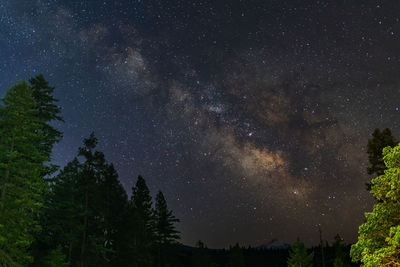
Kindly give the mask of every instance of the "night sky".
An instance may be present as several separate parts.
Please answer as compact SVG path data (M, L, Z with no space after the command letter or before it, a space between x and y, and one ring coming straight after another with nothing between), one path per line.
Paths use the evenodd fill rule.
M396 137L400 137L400 1L318 1L292 0L229 1L149 0L125 1L46 1L0 0L0 97L17 81L41 74L56 88L55 93L63 110L64 124L57 125L64 133L64 140L54 148L53 161L63 166L74 157L84 138L94 131L99 140L99 148L116 167L125 188L129 191L139 174L145 178L153 196L159 189L163 191L170 207L181 221L178 225L184 244L193 245L200 239L210 247L224 247L235 243L256 246L276 238L281 243L291 243L299 236L308 246L319 243L318 224L322 227L323 238L331 241L337 232L348 242L356 241L358 226L364 221L364 212L371 209L374 201L366 189L368 161L366 151L367 141L375 128L390 127Z

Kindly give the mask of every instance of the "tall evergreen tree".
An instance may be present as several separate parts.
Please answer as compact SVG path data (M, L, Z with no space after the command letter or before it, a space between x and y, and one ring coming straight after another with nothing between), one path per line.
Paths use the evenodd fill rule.
M132 194L130 202L132 230L133 234L131 242L132 255L134 255L136 266L153 266L154 260L153 256L155 241L155 222L154 213L152 207L152 201L149 190L143 177L139 176L138 177L136 184L132 189Z
M76 158L65 167L53 181L46 221L48 232L47 236L51 249L53 258L59 259L59 245L68 260L73 266L103 266L114 263L116 255L117 243L125 209L127 205L127 197L125 191L119 181L117 173L112 164L107 164L103 153L96 151L97 140L93 133L84 141L84 146L80 148L78 155L82 161L82 163Z
M41 128L42 133L45 137L41 145L41 151L45 152L49 156L50 156L53 146L55 143L60 141L62 137L62 133L49 124L50 122L59 121L63 122L63 119L60 115L61 111L60 107L55 104L59 101L53 97L54 87L49 86L48 82L44 79L43 75L39 75L34 77L29 80L33 93L33 97L34 97L38 105L39 112L38 116L40 120L42 120L43 124Z
M60 244L63 248L68 261L75 266L103 266L114 263L118 246L118 235L122 228L122 222L124 218L124 211L127 205L127 198L126 193L118 179L118 175L113 165L106 163L103 153L95 151L97 140L93 133L84 142L84 146L80 148L78 154L84 162L80 163L76 158L67 165L54 180L52 187L52 194L50 200L48 216L48 227L52 240L51 244L56 248Z
M44 137L40 134L41 122L38 118L38 105L33 96L31 87L24 82L19 82L9 90L2 101L4 105L0 107L0 250L3 258L9 259L17 263L24 264L31 262L32 258L27 251L28 248L34 240L34 235L41 231L38 219L40 211L44 204L44 195L47 189L46 184L41 177L43 170L43 162L48 158L38 148L37 144L44 141Z
M48 247L48 251L51 251L60 246L64 249L64 254L67 261L73 263L77 261L79 253L80 239L82 229L81 222L81 216L84 212L82 203L81 190L79 183L82 167L77 158L75 158L63 168L54 180L51 186L51 195L48 204L46 208L45 225L47 232L45 232L45 242ZM39 266L44 265L40 261Z
M47 156L46 162L50 161L52 149L54 144L58 142L62 139L62 133L50 124L58 121L63 123L63 119L61 116L61 108L56 104L58 100L54 98L53 93L55 88L50 86L49 86L48 82L44 79L43 75L39 75L34 77L29 80L32 90L32 94L36 101L38 105L38 109L39 111L37 115L39 120L41 121L41 125L39 129L37 129L41 132L39 133L45 137L37 144L39 149L43 154ZM53 164L48 164L43 172L43 175L49 175L57 170L57 166Z
M145 181L142 176L138 176L136 184L132 189L132 193L131 200L133 206L135 210L136 215L143 221L145 229L144 230L148 231L150 236L153 238L154 230L154 215L152 207L152 199L150 195L150 192Z
M78 185L80 189L80 200L82 204L83 210L81 217L81 229L82 229L79 249L80 247L79 266L99 266L100 264L106 257L108 250L105 244L105 238L104 234L105 224L105 220L103 212L103 205L101 205L103 196L100 193L100 185L104 180L104 169L106 165L104 154L95 150L98 141L93 132L88 138L83 140L84 146L79 148L78 156L83 158L82 169Z
M52 124L56 121L64 121L60 115L61 109L56 103L59 101L53 97L54 87L50 87L42 75L35 76L29 80L33 95L38 105L38 118L41 122L41 125L37 131L44 137L42 141L35 144L42 154L46 155L46 159L43 163L44 168L40 176L48 178L46 179L49 183L50 181L49 177L46 177L55 172L58 168L55 164L50 164L52 148L55 143L60 141L62 137L62 133L55 128ZM46 228L46 213L40 218L43 230L43 233L37 236L35 241L31 249L36 259L40 261L44 254L49 253L46 257L48 263L50 259L55 257L61 250L53 251L47 251L48 245L45 240L48 231ZM49 196L47 193L45 197L47 207ZM46 212L46 208L45 206L44 212Z
M399 218L400 204L400 175L400 144L393 148L389 147L384 148L383 153L383 158L386 168L384 174L377 177L372 180L372 187L371 192L378 201L375 205L372 212L365 213L366 218L366 222L359 227L359 233L358 242L351 247L351 256L354 261L361 261L365 267L382 266L400 266L400 222Z
M154 211L156 227L155 232L156 236L158 260L158 266L165 266L169 260L167 258L168 255L172 254L172 248L171 244L176 242L179 238L179 232L175 228L174 222L175 223L180 221L172 215L172 211L168 209L166 201L162 192L160 190L156 196L155 209Z
M176 230L174 223L179 222L179 220L172 214L172 210L168 209L166 201L162 192L160 190L156 197L155 209L156 231L156 238L158 243L163 245L170 244L176 242L179 238L179 231Z
M103 231L104 235L104 245L107 250L106 260L111 263L115 263L117 259L116 251L119 247L118 240L119 236L125 234L123 231L124 213L128 205L128 199L125 191L118 179L118 175L113 165L111 164L104 167L104 178L101 182L99 192L102 196L102 201L100 209L102 210L102 216L104 219L104 227Z
M289 257L287 262L288 266L289 267L312 267L313 265L314 252L307 254L307 250L303 242L301 242L299 238L298 238L295 243L291 246L291 248L289 252Z

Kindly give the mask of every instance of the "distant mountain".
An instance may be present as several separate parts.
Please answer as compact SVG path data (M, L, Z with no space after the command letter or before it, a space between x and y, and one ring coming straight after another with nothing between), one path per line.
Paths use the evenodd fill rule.
M267 243L260 245L254 248L259 249L268 249L272 250L285 249L289 249L290 247L290 245L289 244L280 242L276 239L273 239Z
M284 243L281 242L276 239L273 239L268 242L264 244L258 245L260 246L253 247L253 249L272 250L284 249L288 249L290 248L290 244ZM191 252L197 249L196 247L182 244L177 245L180 247L185 251ZM218 251L216 252L223 251L229 251L229 249L206 248L210 251Z
M197 247L181 244L176 245L181 248L183 251L192 252L197 249L198 249ZM223 249L215 248L207 248L208 251L215 251L219 252L221 251L225 251L225 249L221 248Z

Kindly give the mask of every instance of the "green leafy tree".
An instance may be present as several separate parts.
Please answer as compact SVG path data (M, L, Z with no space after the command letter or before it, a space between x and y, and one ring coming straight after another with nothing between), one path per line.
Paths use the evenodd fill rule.
M47 190L47 185L40 175L43 171L43 163L48 158L38 148L37 144L43 142L43 136L40 132L42 122L38 118L38 106L33 96L31 87L24 82L19 82L9 90L2 101L4 105L0 106L0 250L3 258L20 264L24 264L33 261L27 250L34 240L34 236L41 230L38 218L44 203L44 195Z
M378 201L375 205L372 212L365 213L366 218L366 222L359 227L359 233L358 242L351 247L351 256L354 261L361 261L365 267L382 266L400 266L400 220L399 216L400 206L400 145L393 148L389 147L384 148L383 153L383 158L386 168L384 174L377 177L372 180L372 187L371 192Z
M295 243L291 246L291 248L289 252L289 257L287 262L288 266L289 267L312 267L313 265L314 252L308 254L303 242L301 242L299 238L298 238Z

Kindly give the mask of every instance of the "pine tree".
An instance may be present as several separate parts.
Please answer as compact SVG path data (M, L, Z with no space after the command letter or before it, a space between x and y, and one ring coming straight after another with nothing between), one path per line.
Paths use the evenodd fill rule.
M167 245L176 242L179 238L179 232L175 228L174 223L179 222L179 220L173 215L171 210L168 210L167 204L163 194L160 190L156 197L155 209L156 231L156 236L158 244Z
M46 182L40 177L43 170L43 162L48 158L38 148L37 144L43 142L44 139L40 132L41 122L38 118L38 105L32 94L32 89L24 82L19 82L9 90L2 101L4 105L0 107L0 250L3 258L11 260L17 263L24 264L33 261L27 250L34 240L34 235L41 231L38 219L41 210L44 204L44 195L47 190Z
M32 78L29 81L31 85L33 96L38 104L39 113L37 117L42 120L43 124L41 129L45 138L43 142L41 147L42 151L49 155L50 155L54 144L60 141L62 137L62 133L48 123L54 121L59 121L63 122L63 118L60 116L61 108L55 104L58 100L54 98L53 93L55 88L49 86L47 81L44 79L43 75L39 75Z
M289 253L289 257L287 262L288 266L289 267L309 267L313 266L314 251L313 253L307 254L307 250L303 242L301 242L299 238L298 238L296 242L292 245L290 250Z
M84 212L81 197L81 189L79 186L79 182L82 169L82 166L76 157L63 168L54 180L51 186L51 195L46 210L46 215L45 219L47 231L45 237L46 238L45 243L50 247L49 251L55 250L59 246L65 248L63 252L67 261L73 263L79 259L79 252L80 240L82 228L81 223L81 216ZM41 262L39 266L43 265Z
M175 223L180 221L172 215L172 211L168 209L166 201L162 192L160 190L156 197L155 209L154 211L156 227L155 232L156 236L158 259L158 266L165 266L169 260L168 261L167 256L173 254L171 250L172 248L171 244L175 243L178 238L179 240L179 232L175 228L174 222Z
M116 251L119 245L118 240L119 236L125 234L123 231L124 211L126 210L128 202L127 196L125 191L118 179L118 175L113 165L111 164L104 167L104 180L100 184L100 188L99 192L102 196L102 217L104 217L104 227L103 231L104 235L104 244L107 251L106 260L112 263L116 261Z
M139 175L136 184L132 189L132 194L130 202L131 218L132 228L133 234L131 242L132 242L132 255L135 255L135 260L136 266L153 266L154 259L152 255L154 247L155 235L155 222L154 213L152 207L152 201L149 190L144 179Z
M81 217L81 230L79 261L80 266L85 266L92 265L99 266L106 260L108 251L105 240L105 224L103 198L101 191L101 185L104 181L104 172L106 165L104 154L95 150L98 141L93 132L89 137L89 138L83 140L84 146L79 148L78 156L79 156L83 159L82 168L78 185L80 189L80 199L83 210Z
M62 117L60 116L61 108L55 104L58 100L53 97L54 87L50 87L42 75L40 75L30 79L30 86L32 90L32 95L37 103L38 113L37 118L40 122L40 127L38 127L37 131L43 138L38 142L36 142L36 146L40 153L45 156L42 163L43 165L43 169L40 176L48 182L51 182L48 176L53 173L58 169L58 166L50 163L51 159L51 154L53 146L55 143L60 141L62 137L62 133L55 128L52 124L56 121L63 121ZM47 206L50 196L48 191L45 196L45 206L41 217L40 218L40 223L43 230L41 234L35 236L35 241L30 249L35 257L35 262L34 264L41 260L47 252L49 254L46 258L48 263L50 259L54 257L58 251L54 251L48 250L50 246L46 241L46 233L49 231L46 228L46 217L48 217L45 213L47 209Z
M57 176L52 184L52 192L49 204L47 226L51 240L52 251L56 250L60 244L68 261L75 266L103 266L114 263L118 246L118 236L121 231L124 218L124 211L127 205L127 198L126 193L118 179L118 175L113 165L107 164L103 153L95 151L97 140L93 133L84 142L84 146L80 148L78 154L82 160L82 163L76 158L68 164Z
M47 82L42 75L37 75L39 76L34 77L29 80L32 90L32 94L36 101L38 105L38 109L39 111L37 115L39 120L41 121L41 125L39 131L44 137L40 143L38 143L38 147L41 152L48 157L46 161L50 161L51 154L52 150L54 144L58 142L62 139L62 133L55 128L50 124L56 121L63 122L63 118L60 116L61 108L55 104L59 101L53 97L54 87L50 87ZM57 170L57 166L51 164L44 170L44 175L48 175Z
M351 247L351 256L354 261L361 261L365 267L380 266L400 266L400 221L399 217L400 205L400 175L400 145L393 148L389 147L384 148L383 153L383 158L386 168L383 175L378 176L372 180L372 187L371 192L378 201L375 205L372 212L365 213L366 218L366 222L359 227L359 233L358 242Z
M243 252L238 243L235 246L231 247L228 256L228 261L226 266L229 267L244 267L245 265L244 257Z
M152 207L152 199L150 195L150 192L147 186L145 181L142 176L138 176L136 184L132 189L132 194L131 201L137 215L144 223L145 230L149 232L150 235L153 235L154 231L154 219Z

